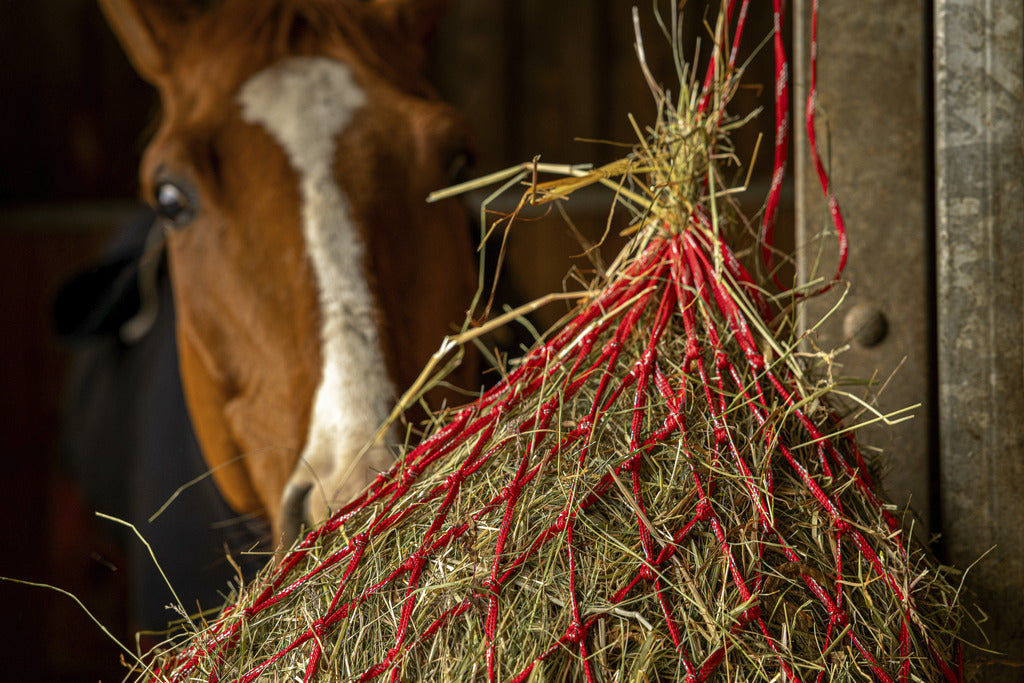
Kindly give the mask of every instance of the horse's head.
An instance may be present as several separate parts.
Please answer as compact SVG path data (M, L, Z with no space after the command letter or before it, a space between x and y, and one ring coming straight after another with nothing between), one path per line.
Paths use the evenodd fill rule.
M422 77L424 43L445 3L431 0L220 0L203 9L164 0L99 0L137 70L160 91L163 116L141 164L141 188L167 227L181 369L190 414L215 480L235 510L265 512L277 534L293 537L301 521L322 521L330 505L353 494L392 461L383 444L368 445L391 410L396 390L410 383L452 324L461 321L475 283L466 217L456 203L424 204L429 191L449 183L451 170L466 155L470 137L462 118L437 98Z

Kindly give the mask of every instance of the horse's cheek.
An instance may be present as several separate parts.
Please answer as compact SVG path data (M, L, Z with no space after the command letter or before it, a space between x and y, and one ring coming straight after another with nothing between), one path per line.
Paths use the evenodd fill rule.
M244 458L238 458L239 454L224 416L224 411L228 400L226 387L211 374L209 352L200 346L186 321L179 319L178 338L180 369L187 406L204 457L211 470L213 478L228 504L239 513L261 512L265 507L257 496Z

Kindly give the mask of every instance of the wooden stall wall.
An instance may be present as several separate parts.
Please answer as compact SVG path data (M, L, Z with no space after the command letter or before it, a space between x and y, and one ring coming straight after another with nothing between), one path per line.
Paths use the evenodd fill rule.
M457 2L437 38L433 62L435 79L444 96L462 109L475 125L479 147L477 174L483 174L539 158L548 163L605 163L621 157L638 140L630 114L642 131L655 120L656 104L637 61L632 10L636 0L523 0L519 2ZM590 271L589 260L569 258L584 251L561 217L549 217L517 225L509 239L509 276L513 289L526 298L562 289L565 273L572 265ZM739 131L736 143L745 164L751 159L758 135L771 130L773 66L771 52L759 45L772 31L770 7L766 4L752 9L744 58L753 57L748 84L737 96L735 111L749 111L761 106L768 113L753 125ZM674 94L680 92L667 40L653 10L656 5L667 20L672 2L639 3L639 18L648 64L655 77ZM609 226L608 194L600 191L573 196L569 208L574 223L587 241L599 240ZM683 42L706 59L709 31L717 12L716 3L684 2ZM756 203L764 197L771 169L770 144L761 147L749 197ZM627 216L616 214L604 254L614 254L622 241L616 237ZM517 197L512 192L494 208L509 211ZM565 307L540 314L543 323L554 321ZM476 207L486 192L472 195L470 205Z
M49 307L60 284L94 257L130 206L135 193L135 169L154 98L124 59L93 2L86 0L0 3L0 293L0 414L4 415L0 457L4 470L0 492L0 576L54 585L74 593L100 620L121 637L126 636L126 570L118 549L61 469L59 461L59 410L68 350L54 336ZM0 602L5 617L0 621L0 679L23 681L119 680L123 675L116 647L67 595L0 581Z
M2 447L3 467L0 575L51 584L74 593L122 640L129 642L125 600L128 573L108 523L98 522L60 466L58 451L61 383L68 355L51 330L48 310L58 286L91 259L130 212L136 196L136 168L155 109L154 93L132 72L92 0L0 3L0 288L6 302L0 309L0 392L7 431ZM438 34L430 68L443 95L466 112L477 132L476 175L534 159L557 163L604 162L618 157L636 138L628 114L642 127L652 121L656 108L636 62L630 0L458 0ZM23 681L118 680L122 674L116 649L69 597L41 589L0 582L2 678ZM560 216L537 214L510 234L507 278L520 300L561 288L569 265L593 269L587 258L570 259L584 250ZM608 197L584 194L568 207L586 240L597 240L608 227ZM640 16L652 70L669 85L675 77L666 44L648 3L640 3ZM686 34L707 36L702 3L689 2ZM770 104L770 89L747 88L738 109ZM770 34L770 16L755 14L748 31L760 40ZM762 153L751 197L763 196L768 155ZM770 114L744 134L740 145L747 156ZM754 83L771 83L770 55L756 63ZM540 324L557 318L565 308L541 312ZM617 214L608 253L619 243L613 236L626 218Z

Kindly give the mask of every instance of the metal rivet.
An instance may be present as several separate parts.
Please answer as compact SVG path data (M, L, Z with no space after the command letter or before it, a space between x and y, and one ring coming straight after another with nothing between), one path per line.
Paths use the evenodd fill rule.
M845 337L861 347L872 347L878 344L885 338L888 331L888 323L882 312L875 307L868 304L857 304L849 310L844 319L843 327Z

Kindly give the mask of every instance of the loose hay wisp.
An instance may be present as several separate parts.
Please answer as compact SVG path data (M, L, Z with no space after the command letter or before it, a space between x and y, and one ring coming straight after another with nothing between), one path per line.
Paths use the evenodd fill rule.
M554 200L589 182L609 182L638 217L636 235L606 277L567 322L526 355L498 385L446 422L365 492L264 574L221 617L163 660L163 680L364 680L386 675L392 680L801 680L960 681L958 625L964 618L945 572L902 534L898 518L878 498L855 440L830 407L830 385L799 359L779 302L759 288L724 240L745 223L722 177L731 156L728 132L740 123L725 111L741 75L735 57L747 4L741 1L736 18L724 4L716 35L717 45L703 85L685 77L676 103L661 95L661 118L626 160L580 177L529 186L527 202ZM776 179L785 163L785 61L776 35L778 113ZM779 195L776 182L768 201L768 227Z

